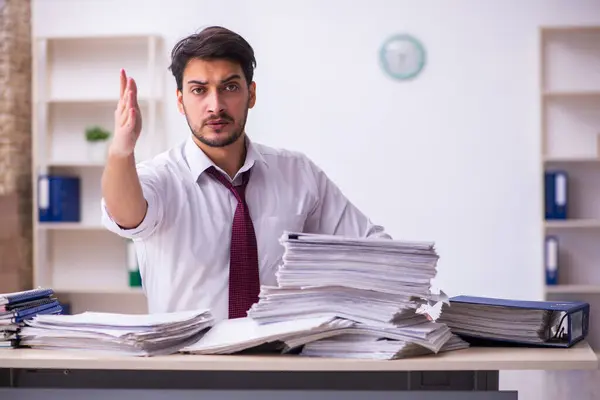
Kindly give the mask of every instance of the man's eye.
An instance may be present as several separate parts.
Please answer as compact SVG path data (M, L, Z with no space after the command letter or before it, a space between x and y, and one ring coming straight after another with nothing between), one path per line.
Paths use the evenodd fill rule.
M203 88L194 88L190 91L195 94L199 94L203 92Z
M238 89L238 86L235 84L229 84L231 85L227 85L226 88L227 91L234 91Z

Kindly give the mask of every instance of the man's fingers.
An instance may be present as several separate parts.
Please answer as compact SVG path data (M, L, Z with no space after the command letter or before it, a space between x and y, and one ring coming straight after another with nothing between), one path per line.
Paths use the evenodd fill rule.
M119 115L119 122L120 126L124 126L126 123L128 117L129 111L132 108L130 103L131 95L129 91L126 91L124 95L123 102L123 107L121 111L118 115Z
M118 126L132 129L135 127L139 110L139 105L137 99L137 86L134 79L126 76L125 72L122 68L120 76L120 98L115 112L115 116Z
M140 105L138 105L137 94L138 94L137 89L137 85L134 79L132 78L130 78L130 82L129 86L132 93L133 94L132 99L131 105L136 108Z
M121 115L124 109L125 109L126 103L127 102L124 94L122 94L117 105L117 107L114 114L118 116Z
M124 69L121 69L120 76L120 99L122 99L126 89L127 83L127 77Z

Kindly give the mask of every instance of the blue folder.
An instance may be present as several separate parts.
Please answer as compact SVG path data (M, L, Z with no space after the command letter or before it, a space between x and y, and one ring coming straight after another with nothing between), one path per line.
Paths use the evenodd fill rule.
M548 311L547 330L553 333L550 338L542 343L535 343L496 337L492 334L457 334L473 344L481 344L506 343L510 345L518 345L552 347L570 347L582 340L587 336L589 329L589 323L590 307L589 303L576 301L527 301L484 297L462 296L450 297L450 308L457 304L468 304L482 307L476 311L478 316L483 318L487 315L492 321L494 309L502 307L510 312L510 309L531 310L539 310ZM517 321L510 326L514 329L519 329Z
M43 175L39 177L38 186L38 210L40 222L81 222L81 189L80 178L72 176Z
M13 322L21 322L25 319L30 318L38 314L51 314L62 311L62 309L58 301L54 300L53 302L25 309L16 310L7 312L0 316L0 320L5 319L9 319Z
M545 240L545 244L544 257L545 267L546 285L557 285L559 282L559 237L552 235L548 235Z
M545 193L545 218L549 220L563 220L568 218L568 174L564 171L545 171L544 189Z
M0 305L9 305L17 303L29 301L51 296L55 293L52 289L40 288L18 292L14 292L10 293L0 294Z
M62 308L59 304L51 307L42 309L34 313L25 313L15 316L10 320L14 323L21 323L26 320L34 318L36 315L55 314L59 314L62 312Z

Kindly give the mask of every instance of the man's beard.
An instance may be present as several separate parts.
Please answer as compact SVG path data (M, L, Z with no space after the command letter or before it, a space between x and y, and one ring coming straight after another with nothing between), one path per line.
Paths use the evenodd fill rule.
M234 125L234 130L226 137L219 137L213 140L209 139L202 134L202 128L205 124L199 128L194 128L191 124L184 106L185 117L192 134L202 143L210 147L225 147L236 142L244 132L248 113L248 108L246 108L243 118L237 126ZM222 113L211 119L226 119L230 125L236 123L232 117L225 113Z

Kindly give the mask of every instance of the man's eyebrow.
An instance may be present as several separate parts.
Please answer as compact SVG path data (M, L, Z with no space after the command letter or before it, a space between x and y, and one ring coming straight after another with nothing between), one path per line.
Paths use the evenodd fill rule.
M241 76L238 74L234 74L230 76L222 80L221 79L221 83L226 83L233 80L237 79L241 79ZM195 80L190 80L186 83L190 84L207 85L208 83L207 81Z
M226 83L232 80L239 79L241 79L241 76L237 74L233 74L227 78L222 80L221 83Z

